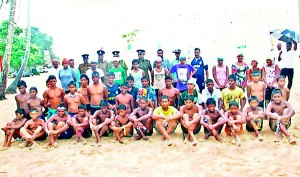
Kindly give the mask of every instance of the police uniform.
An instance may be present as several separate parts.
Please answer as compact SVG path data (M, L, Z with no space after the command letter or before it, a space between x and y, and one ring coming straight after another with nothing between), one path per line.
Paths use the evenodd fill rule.
M145 74L145 77L146 75L149 79L150 80L149 74L148 71L152 72L150 71L152 71L152 66L149 60L142 58L144 59L139 59L139 68L143 70ZM141 49L139 49L137 50L138 54L144 54L145 52L145 50Z
M127 73L128 68L125 61L121 59L119 59L119 66L123 68L126 72ZM112 52L113 56L114 57L119 57L119 55L120 51L114 51ZM108 65L108 70L112 69L114 66L113 61L111 61Z
M108 75L107 77L109 69L108 66L108 62L103 59L102 58L102 62L98 57L98 60L97 68L101 69L104 73L104 80L103 84L106 84L108 81ZM99 58L99 56L103 56L105 53L106 52L102 50L98 50L97 52L98 56Z
M79 65L78 69L80 73L81 74L86 73L87 70L91 68L90 64L88 62L87 64L83 63ZM84 54L82 55L83 59L84 60L88 60L89 58L89 54Z

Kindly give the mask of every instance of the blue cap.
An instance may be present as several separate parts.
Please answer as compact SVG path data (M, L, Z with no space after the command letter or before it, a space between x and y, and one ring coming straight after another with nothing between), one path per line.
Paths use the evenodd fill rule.
M120 51L113 51L112 53L114 57L119 57L119 55Z
M88 59L89 58L89 54L82 54L83 59Z
M104 55L105 53L106 52L102 50L98 50L97 53L99 55Z
M99 77L100 75L97 71L93 71L92 76L93 77L97 77L95 76Z
M141 49L139 49L137 50L138 54L144 54L145 52L145 50Z
M181 53L181 50L179 49L175 49L175 50L171 52L173 53Z

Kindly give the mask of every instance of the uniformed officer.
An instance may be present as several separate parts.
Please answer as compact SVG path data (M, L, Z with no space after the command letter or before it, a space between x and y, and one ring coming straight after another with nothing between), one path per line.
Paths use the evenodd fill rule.
M149 79L150 81L149 72L150 74L152 70L152 66L149 60L145 59L144 58L145 54L145 50L141 49L139 49L137 50L139 62L139 68L143 70L144 70L145 76L147 76Z
M109 69L108 66L108 62L104 60L104 56L105 52L106 51L100 50L97 51L98 57L98 61L97 68L101 69L104 73L104 77L103 82L105 85L108 81L108 73Z
M128 68L125 61L119 58L120 57L119 53L120 55L120 51L114 51L112 52L113 56L114 57L118 57L119 59L119 66L123 68L126 72L127 75L127 73ZM113 68L114 66L113 61L111 61L108 66L109 70Z
M83 62L85 63L80 64L78 68L78 69L80 72L80 74L86 73L87 70L90 69L90 64L88 63L89 55L90 54L83 54L82 56L83 58Z

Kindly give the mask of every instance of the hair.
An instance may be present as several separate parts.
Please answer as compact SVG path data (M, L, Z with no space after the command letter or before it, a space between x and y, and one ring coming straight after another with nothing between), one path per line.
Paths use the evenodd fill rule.
M239 105L237 101L234 100L229 103L229 108L233 106L237 106L239 109Z
M170 100L168 96L167 95L163 95L160 99L161 102L163 98L164 99L167 99L169 101Z
M80 104L78 107L78 109L82 109L87 110L87 106L84 104Z
M74 81L70 81L68 84L68 87L72 85L76 87L76 83Z
M165 82L167 80L171 80L172 82L172 77L170 75L166 75L165 78Z
M194 96L192 95L186 95L184 99L184 101L191 100L193 103L194 101Z
M163 50L162 49L158 49L157 52L158 54L159 51L163 52Z
M139 60L137 59L133 59L132 62L132 64L137 63L139 64Z
M104 98L102 101L101 99L100 106L100 107L105 106L103 107L108 107L108 103Z
M216 101L212 98L208 98L206 101L206 105L215 105L216 107Z
M283 79L281 78L285 79L285 76L281 75L279 75L276 79L277 83L279 80L279 79Z
M209 83L213 83L215 82L211 79L207 79L206 84Z
M228 76L228 80L232 80L236 81L236 77L235 74L232 74Z
M117 110L126 110L126 106L124 104L120 104L119 106L118 104Z
M130 80L134 81L134 77L130 75L126 78L126 81Z
M194 51L199 50L200 52L200 48L195 48Z
M52 75L49 75L48 79L49 81L53 79L57 80L56 79L56 76Z
M69 61L74 61L74 59L69 59Z
M249 103L254 100L256 100L258 103L258 99L257 96L251 96L248 101Z
M37 87L33 86L31 87L30 87L29 91L33 90L37 92L38 92L37 89Z
M21 80L20 80L17 85L17 87L21 87L22 86L27 87L27 85L25 81Z
M115 77L115 74L113 72L109 72L107 75L108 77L111 76Z
M125 86L123 87L129 87L128 83L126 82L125 81L122 85L121 83L121 87Z
M149 81L149 77L145 76L144 75L141 79L141 81L145 79L148 81Z
M31 108L30 110L30 114L32 112L39 112L38 109L34 108Z
M282 91L279 89L274 89L271 94L272 97L274 94L278 94L282 95Z
M146 97L142 96L142 98L141 96L139 100L146 100L144 101L148 102L148 99Z
M15 110L16 115L17 113L20 114L24 115L25 114L25 110L22 108L17 108L19 109Z
M49 78L48 78L45 83L48 84L49 82Z
M80 77L80 79L84 78L88 81L87 85L89 85L89 77L85 74L81 74Z

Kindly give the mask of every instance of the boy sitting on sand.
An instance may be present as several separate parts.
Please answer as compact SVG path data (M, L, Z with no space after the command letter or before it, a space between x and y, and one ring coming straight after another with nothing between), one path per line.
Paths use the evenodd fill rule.
M108 101L104 100L101 100L100 105L100 110L97 110L94 114L90 119L89 121L91 130L93 130L95 134L96 138L96 142L98 145L99 147L101 144L101 137L104 136L108 136L110 132L109 126L110 124L114 119L114 111L109 109L108 110L109 105Z
M204 126L204 131L205 135L204 135L203 139L206 140L210 137L209 136L213 135L217 141L222 142L222 140L220 136L219 136L222 130L223 126L228 120L221 111L216 109L216 100L213 98L208 98L206 102L207 109L203 112L200 123Z
M180 120L182 130L184 135L182 136L186 135L186 137L184 137L186 143L189 139L190 140L192 141L192 145L195 146L197 145L197 140L194 134L200 133L199 132L201 128L200 120L202 113L202 107L198 105L195 105L194 100L194 96L192 95L186 95L184 102L184 105L180 107L180 114L182 117Z
M263 139L262 135L259 132L262 130L263 126L263 120L265 117L265 115L263 110L261 107L257 107L259 106L259 102L257 97L255 96L251 96L249 99L249 105L251 105L244 110L244 115L246 118L247 123L246 126L246 130L250 132L254 132L253 134L253 138L251 139L255 139L257 136L259 140L260 141L264 140Z
M272 100L273 100L268 106L266 112L267 117L268 115L270 129L274 132L276 132L276 138L275 142L279 142L282 138L282 133L285 135L288 140L290 144L296 144L296 142L287 131L291 124L291 118L295 113L293 109L290 104L286 101L283 100L282 93L280 89L274 89L272 92Z
M242 113L240 112L239 111L239 107L238 102L234 101L231 101L229 104L229 110L225 113L225 117L228 117L228 122L225 128L226 133L230 136L233 135L233 139L231 142L236 145L239 146L241 145L241 142L238 136L239 133L243 131L243 127L242 124L245 123L245 119Z
M39 114L39 112L36 108L32 108L30 111L30 115L31 119L25 123L25 124L20 130L20 134L23 139L25 139L25 143L19 145L19 147L26 147L30 146L30 150L31 149L38 144L34 141L37 140L45 140L47 136L46 135L44 129L44 120L38 118Z
M75 131L76 137L77 135L76 142L82 141L83 144L86 144L86 140L83 138L88 138L92 136L92 132L89 128L89 120L91 117L91 115L87 112L87 108L86 105L82 104L81 103L78 107L78 114L75 115L67 121L70 126L72 126Z
M118 115L116 115L115 120L111 122L110 129L112 129L113 130L116 137L117 141L122 144L124 143L122 139L123 136L132 136L133 130L132 128L133 124L129 119L129 115L126 110L127 110L125 105L121 104L117 107L117 109Z
M16 118L15 118L10 122L8 122L4 128L0 128L5 132L5 136L2 150L5 150L9 148L11 144L12 136L14 139L21 138L20 133L20 128L26 123L27 119L25 117L24 119L25 110L20 108L15 111Z
M140 97L139 102L139 107L134 110L130 115L129 118L132 123L133 123L133 127L137 130L138 135L134 137L135 139L136 140L140 140L142 137L144 140L148 140L149 138L145 136L151 136L153 133L153 123L151 117L153 109L150 107L149 108L147 103L148 101L146 97Z

